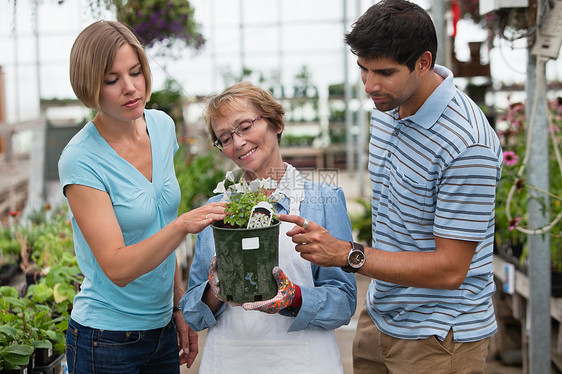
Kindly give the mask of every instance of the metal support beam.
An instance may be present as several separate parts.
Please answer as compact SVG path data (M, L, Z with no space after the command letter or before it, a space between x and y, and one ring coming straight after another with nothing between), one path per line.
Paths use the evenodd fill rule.
M551 332L550 303L551 287L550 232L543 234L528 234L529 256L529 272L530 288L534 291L529 293L528 312L528 327L529 345L528 349L529 365L528 372L535 374L551 374ZM549 189L549 173L548 118L546 98L546 83L545 70L546 60L531 54L531 49L529 48L527 68L527 103L526 107L528 147L529 156L527 170L527 184L548 192ZM549 198L546 194L527 188L528 197L527 208L529 218L529 230L539 229L547 225L550 221L548 210L550 206ZM538 0L539 3L546 0Z
M346 146L346 161L347 171L351 173L355 173L355 159L353 131L352 132L353 121L352 112L350 107L350 103L352 99L352 92L349 77L349 67L348 46L344 43L343 55L344 61L344 89L345 111ZM348 17L347 6L347 0L343 0L343 19L342 21L344 33L347 33L347 21Z
M437 54L436 63L443 66L451 66L447 64L447 55L448 44L449 44L447 40L448 38L445 20L445 7L444 0L433 0L431 4L431 13L433 21L435 26L437 37L438 45L438 49Z

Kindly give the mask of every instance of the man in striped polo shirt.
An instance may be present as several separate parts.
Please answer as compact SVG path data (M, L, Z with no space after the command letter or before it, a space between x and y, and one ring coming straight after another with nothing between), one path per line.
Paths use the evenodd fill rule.
M337 240L321 227L300 217L280 215L281 219L300 225L289 232L303 258L322 266L338 266L374 278L368 290L365 307L361 311L353 347L354 373L484 373L489 337L498 331L491 297L495 291L492 260L494 230L495 190L501 174L502 153L499 141L483 113L473 101L454 86L452 73L444 67L434 65L437 48L435 28L427 12L413 3L403 0L383 0L369 8L353 25L345 40L355 54L365 88L375 105L371 118L369 154L369 172L372 186L373 248Z

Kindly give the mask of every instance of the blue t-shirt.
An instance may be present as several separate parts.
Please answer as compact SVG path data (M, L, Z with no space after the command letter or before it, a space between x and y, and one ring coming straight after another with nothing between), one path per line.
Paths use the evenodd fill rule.
M174 155L178 148L173 120L163 112L155 110L145 110L144 114L150 139L152 156L152 183L130 163L119 156L99 134L93 122L87 123L71 140L62 152L58 165L61 185L64 193L65 185L76 184L91 187L108 193L123 234L125 245L137 243L155 234L176 218L180 199L180 192L174 169ZM92 328L112 330L145 330L163 327L171 320L173 290L173 280L175 269L175 254L171 255L155 269L122 287L115 285L102 271L70 211L74 237L74 243L77 259L84 278L80 291L75 298L71 316L76 322Z

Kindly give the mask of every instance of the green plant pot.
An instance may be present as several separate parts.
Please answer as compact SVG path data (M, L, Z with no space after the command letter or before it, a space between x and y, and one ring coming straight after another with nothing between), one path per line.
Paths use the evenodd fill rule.
M216 251L218 275L220 281L221 299L240 303L267 300L273 298L277 293L277 284L271 270L278 264L279 249L278 245L279 229L279 222L269 227L254 229L236 229L222 227L222 222L212 223Z

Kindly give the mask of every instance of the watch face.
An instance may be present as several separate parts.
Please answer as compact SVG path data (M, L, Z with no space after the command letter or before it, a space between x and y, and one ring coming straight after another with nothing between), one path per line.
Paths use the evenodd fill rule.
M356 250L358 251L353 251L349 256L349 261L350 265L357 268L362 266L364 262L365 258L364 253L360 251Z

